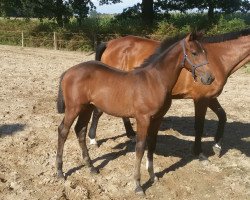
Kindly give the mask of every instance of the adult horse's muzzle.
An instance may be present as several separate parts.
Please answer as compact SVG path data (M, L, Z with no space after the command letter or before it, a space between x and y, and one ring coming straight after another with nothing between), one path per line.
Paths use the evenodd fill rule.
M200 79L202 83L202 84L206 85L210 85L214 80L215 79L211 74L207 73L203 75L200 77Z

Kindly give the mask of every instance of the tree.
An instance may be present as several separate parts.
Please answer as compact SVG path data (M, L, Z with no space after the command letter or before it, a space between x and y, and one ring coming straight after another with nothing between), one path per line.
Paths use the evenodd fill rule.
M89 13L90 10L94 8L94 4L89 0L70 0L69 2L72 8L72 11L73 13L76 17L79 25L81 25L83 19L86 18Z
M54 17L54 8L53 10L54 5L54 1L52 0L21 0L22 2L22 7L23 17L30 18L34 17L37 18L41 19L45 18L49 18L50 19Z
M69 11L69 6L67 2L63 0L0 0L0 12L2 16L7 17L15 17L34 18L38 18L42 19L44 18L48 18L50 19L55 18L57 22L60 26L62 26L64 21L67 20L71 13Z
M21 17L22 15L22 4L21 0L0 0L0 10L1 16L8 17Z
M214 20L214 16L216 12L219 13L223 12L226 13L231 13L237 11L245 11L245 12L249 11L250 3L248 0L198 0L177 0L173 1L167 0L168 1L161 0L156 1L156 5L159 9L168 11L171 10L178 10L182 12L184 12L190 9L192 10L192 9L196 8L200 11L207 11L209 21L213 21Z
M151 25L153 22L154 16L153 1L154 0L142 0L141 8L142 12L142 20L147 24Z

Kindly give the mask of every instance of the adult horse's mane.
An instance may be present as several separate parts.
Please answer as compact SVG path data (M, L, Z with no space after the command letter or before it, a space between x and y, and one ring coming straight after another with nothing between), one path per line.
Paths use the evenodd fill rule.
M160 46L156 49L154 53L146 59L145 59L143 63L138 67L136 68L142 68L156 61L163 52L167 53L167 51L169 51L174 47L176 43L185 37L187 35L178 35L170 38L168 37L163 40L160 44Z
M216 43L223 42L236 39L240 37L250 35L250 28L246 28L248 29L245 29L238 31L226 33L212 36L209 36L203 37L201 41L204 43Z

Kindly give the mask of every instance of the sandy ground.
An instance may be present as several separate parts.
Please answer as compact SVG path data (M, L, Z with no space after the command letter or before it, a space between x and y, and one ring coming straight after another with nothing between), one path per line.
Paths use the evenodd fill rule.
M90 147L90 155L95 165L101 172L97 175L90 175L88 171L81 163L81 152L75 134L71 131L65 146L64 161L64 171L67 177L66 181L57 180L55 176L55 158L57 142L57 127L63 116L56 112L56 102L58 79L61 73L66 69L82 61L93 59L94 55L88 56L78 52L69 52L5 46L0 46L0 157L0 200L43 199L143 199L134 195L133 188L134 143L126 138L121 119L105 115L100 120L98 131L99 148ZM250 79L250 74L241 69L230 77L219 99L227 113L228 121L226 128L223 155L220 159L212 153L213 138L216 128L217 117L209 110L206 117L205 136L203 140L204 151L209 157L210 162L200 162L192 155L190 150L194 139L193 134L194 112L192 100L174 100L172 107L165 117L159 135L155 157L155 170L160 178L157 183L151 184L145 167L145 158L143 159L142 174L142 183L146 193L146 199L250 199L250 95L249 91Z

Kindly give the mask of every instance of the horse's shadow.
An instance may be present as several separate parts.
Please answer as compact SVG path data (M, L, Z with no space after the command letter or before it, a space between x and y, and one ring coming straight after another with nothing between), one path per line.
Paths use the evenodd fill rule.
M13 135L23 130L24 130L25 126L26 126L25 124L21 124L17 123L18 124L10 124L0 125L0 137L3 137Z
M194 142L189 140L181 139L175 136L171 135L159 134L157 140L157 144L155 154L167 157L168 156L178 157L181 159L179 161L157 173L157 176L160 178L164 176L164 174L168 173L186 165L194 159L196 159L191 152L191 148ZM240 151L247 156L250 156L250 151L249 140L245 139L250 137L250 123L234 122L228 122L226 125L223 143L223 151L224 155L229 149L236 149ZM182 135L187 136L194 136L194 117L168 117L163 119L160 129L162 131L171 129L177 131ZM99 160L103 160L96 168L99 170L107 165L111 161L130 152L135 152L135 143L130 140L126 140L126 141L115 146L114 149L117 151L105 154L93 159L93 164ZM204 130L204 137L214 137L217 127L217 120L206 120ZM202 146L206 155L209 156L213 155L212 148L214 142L210 141L203 141ZM121 137L126 137L124 133L120 135L103 139L99 141L99 145L103 143L110 139L116 140ZM143 186L145 190L149 188L152 184L149 179Z
M234 122L227 122L225 128L223 140L223 150L222 155L224 155L228 150L232 149L236 149L240 151L244 154L249 157L250 155L250 142L248 138L250 137L250 123L246 123L233 121ZM173 116L175 117L165 117L162 122L160 129L162 131L172 129L179 132L181 135L190 136L194 136L194 117L179 117ZM203 137L214 137L217 129L218 120L205 120L205 123ZM211 149L210 146L214 144L210 142L202 142L203 149L206 151L207 149Z
M103 160L97 167L96 165L97 170L99 170L104 167L111 161L121 156L123 156L130 152L134 152L135 148L135 142L132 141L128 139L128 140L123 143L121 143L112 148L115 150L119 150L117 151L105 154L101 156L94 159L93 158L93 163L97 162L99 160ZM121 137L126 137L126 134L122 134L112 137L103 139L98 141L98 145L100 145L105 142L106 142L111 139L114 140L115 140Z

